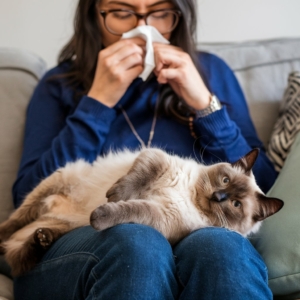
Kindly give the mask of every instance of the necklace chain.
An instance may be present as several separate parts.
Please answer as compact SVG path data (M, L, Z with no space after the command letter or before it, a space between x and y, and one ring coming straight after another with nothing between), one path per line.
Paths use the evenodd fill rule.
M153 140L157 118L158 104L158 99L155 104L155 108L154 115L152 122L151 128L149 133L149 137L147 145L147 147L144 142L141 138L139 134L137 132L134 126L128 116L128 115L121 105L119 105L119 107L121 110L123 114L125 119L132 131L135 136L142 146L144 148L150 148L152 140Z

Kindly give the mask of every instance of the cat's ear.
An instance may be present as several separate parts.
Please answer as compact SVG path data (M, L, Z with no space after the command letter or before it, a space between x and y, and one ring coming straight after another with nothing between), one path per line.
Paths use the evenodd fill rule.
M284 203L283 201L277 198L269 197L266 196L260 193L256 194L259 207L255 214L252 218L256 221L261 221L270 216L276 213L283 207Z
M246 175L250 175L250 172L258 156L260 151L259 148L255 148L249 152L243 157L237 161L233 163L232 164L233 167L242 168L244 171Z

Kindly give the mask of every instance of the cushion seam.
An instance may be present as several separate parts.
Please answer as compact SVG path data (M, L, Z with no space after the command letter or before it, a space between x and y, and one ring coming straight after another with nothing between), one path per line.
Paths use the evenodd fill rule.
M300 272L296 272L298 273L284 275L282 276L277 277L270 279L269 277L269 281L276 280L281 278L293 276L298 275L300 275Z
M2 70L6 71L8 70L17 71L21 71L26 73L30 75L36 79L38 82L40 78L33 72L24 68L14 67L0 67L1 72Z
M287 63L295 61L300 61L300 57L296 58L288 59L279 60L281 61L276 61L265 63L258 64L250 66L239 68L233 68L233 71L236 72L240 72L248 70L255 68L274 65L280 64Z

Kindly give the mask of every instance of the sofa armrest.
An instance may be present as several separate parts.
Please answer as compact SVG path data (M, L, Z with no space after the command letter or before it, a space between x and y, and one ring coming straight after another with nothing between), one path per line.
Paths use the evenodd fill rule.
M12 300L14 299L13 294L13 281L9 278L5 276L0 274L0 299L3 300Z
M34 54L24 50L8 48L0 48L0 137L1 141L0 148L0 192L1 196L0 201L0 222L6 219L13 209L13 204L11 192L12 185L16 177L17 172L22 150L23 138L26 110L29 100L38 81L46 69L46 65L44 61Z

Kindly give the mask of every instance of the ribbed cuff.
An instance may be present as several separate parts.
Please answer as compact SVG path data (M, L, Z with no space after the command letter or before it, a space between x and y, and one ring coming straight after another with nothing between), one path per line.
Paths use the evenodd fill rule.
M111 108L92 98L87 96L83 96L80 101L79 106L78 104L77 109L94 116L96 119L100 119L100 117L103 122L111 122L116 116L116 111L112 108Z
M225 105L219 110L214 112L204 117L194 120L195 131L197 135L201 137L202 140L208 142L213 139L222 142L223 139L226 139L231 137L236 136L236 131L237 129L235 124L230 118L228 114Z

